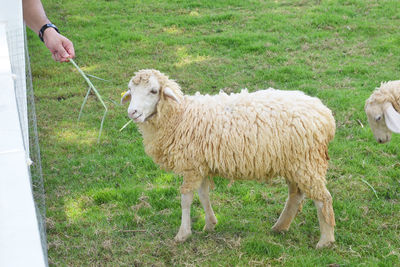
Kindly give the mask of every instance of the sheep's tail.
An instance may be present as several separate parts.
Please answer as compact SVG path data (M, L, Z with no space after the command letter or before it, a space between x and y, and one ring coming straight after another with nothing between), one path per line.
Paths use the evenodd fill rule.
M328 161L330 158L328 154L328 146L329 144L334 138L336 130L336 123L331 111L329 109L329 113L327 116L327 120L324 126L326 139L325 139L322 151L320 151L320 155Z
M328 153L328 149L325 149L325 156L326 160L328 160L329 162L330 158Z
M215 189L215 185L214 178L212 177L207 178L209 179L209 188L210 190L214 190Z

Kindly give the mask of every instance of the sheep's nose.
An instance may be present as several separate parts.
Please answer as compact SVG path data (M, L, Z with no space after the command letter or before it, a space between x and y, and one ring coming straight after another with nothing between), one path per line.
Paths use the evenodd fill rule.
M385 143L389 141L390 141L391 137L390 139L390 136L387 136L383 138L378 138L377 142L378 141L380 143Z
M137 112L137 110L135 109L131 110L128 110L128 115L130 118L134 118L133 117Z

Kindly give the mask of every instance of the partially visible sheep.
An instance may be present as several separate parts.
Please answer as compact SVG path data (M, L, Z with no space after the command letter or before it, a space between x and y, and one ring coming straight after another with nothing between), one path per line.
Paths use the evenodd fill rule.
M254 180L265 181L277 176L284 177L289 187L289 195L284 209L273 228L276 231L287 231L292 221L300 209L305 195L314 200L317 210L321 234L317 248L325 247L334 242L334 230L335 222L331 195L327 189L325 176L328 166L328 144L335 136L335 122L330 110L322 104L320 100L314 97L310 97L299 91L283 91L271 89L249 93L245 90L240 93L228 95L222 92L214 96L206 95L184 96L178 84L157 70L141 70L129 81L129 90L122 98L122 103L131 99L127 114L137 123L142 134L146 153L165 170L174 172L184 177L181 189L182 222L175 241L185 241L191 234L190 208L194 190L198 190L200 200L205 210L205 230L213 230L217 221L209 200L209 186L214 176L220 176L234 180Z
M395 81L390 81L385 83L381 83L380 87L376 89L366 101L365 106L365 111L367 115L369 123L375 138L380 143L384 143L390 141L392 132L396 133L400 133L400 80Z

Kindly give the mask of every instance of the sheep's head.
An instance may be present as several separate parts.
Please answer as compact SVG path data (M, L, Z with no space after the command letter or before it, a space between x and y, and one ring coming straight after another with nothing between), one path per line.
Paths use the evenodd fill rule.
M168 77L156 70L140 70L130 81L128 85L128 91L122 96L121 103L123 104L130 100L130 104L128 108L128 116L136 122L139 123L143 123L157 113L157 106L161 98L162 99L169 98L179 103L179 98L176 92L173 91L170 87L174 86L179 88L179 86L174 82L168 79Z
M365 111L367 115L369 123L374 135L375 139L380 143L384 143L390 141L392 132L400 133L400 114L394 109L392 104L388 102L383 103L379 103L372 101L368 99L365 106Z

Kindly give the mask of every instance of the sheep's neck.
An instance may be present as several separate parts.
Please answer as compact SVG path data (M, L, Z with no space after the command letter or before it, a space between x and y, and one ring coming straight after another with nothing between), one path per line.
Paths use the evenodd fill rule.
M395 100L392 104L395 110L399 113L400 113L400 94L396 96L394 96L395 98Z
M182 113L183 109L183 105L179 105L174 103L168 103L158 108L157 113L148 121L138 126L142 134L143 138L143 142L145 147L146 153L150 156L155 160L157 164L164 165L164 162L159 162L158 159L165 158L169 146L174 143L174 133L181 120Z

